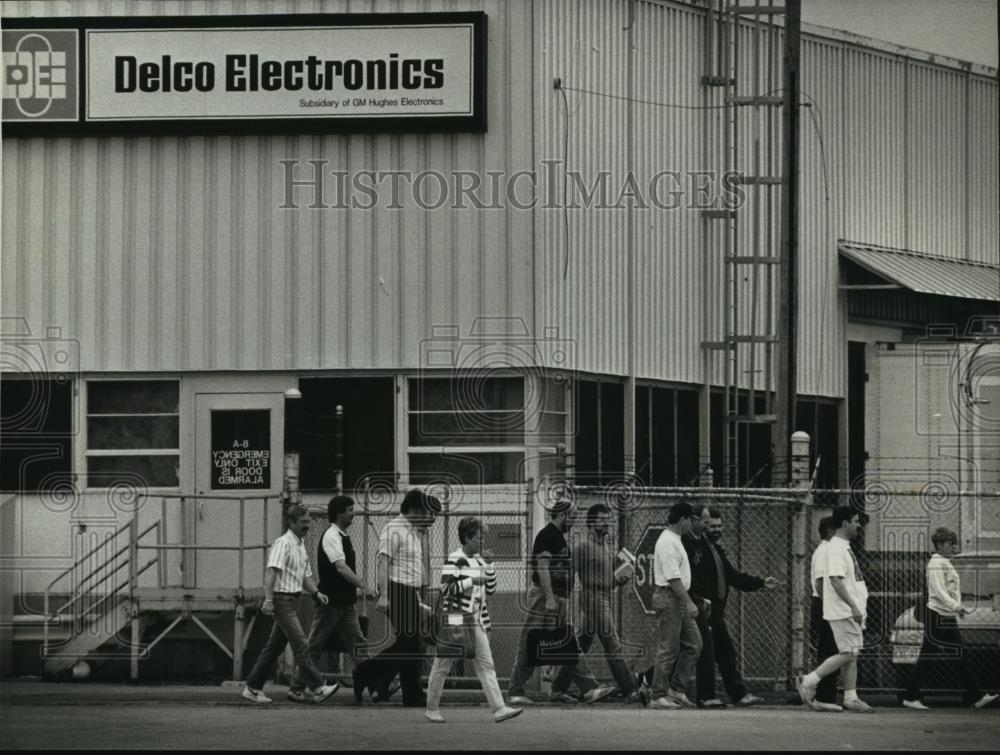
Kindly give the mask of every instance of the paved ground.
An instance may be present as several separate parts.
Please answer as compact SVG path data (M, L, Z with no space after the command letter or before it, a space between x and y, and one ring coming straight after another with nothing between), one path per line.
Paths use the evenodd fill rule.
M137 748L237 748L357 750L370 749L610 749L892 749L995 750L1000 739L1000 710L945 709L922 713L886 706L873 715L811 713L799 708L778 705L746 710L660 712L608 703L595 706L535 706L516 719L499 725L493 723L486 708L461 702L467 695L452 696L457 701L442 709L449 723L440 726L425 721L420 710L406 709L397 704L355 707L350 690L344 690L323 706L294 705L284 700L284 688L268 686L275 703L265 707L243 702L236 687L146 686L25 682L0 682L0 748L100 749Z

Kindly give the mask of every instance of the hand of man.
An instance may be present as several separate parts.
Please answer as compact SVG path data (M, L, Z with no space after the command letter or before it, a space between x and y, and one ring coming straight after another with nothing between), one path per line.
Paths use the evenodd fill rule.
M969 612L964 606L960 606L957 611L958 615L962 617L966 616Z
M856 607L852 606L852 618L861 625L864 619L864 613Z
M263 602L261 608L261 612L265 615L270 617L273 613L274 609L273 604L273 600L269 598L265 598Z
M389 603L388 596L379 596L376 605L376 609L383 613L388 613Z
M778 584L778 580L776 578L769 576L764 579L764 587L768 590L772 590L776 588Z
M558 603L555 597L546 598L545 607L547 613L558 613Z
M617 586L624 586L630 579L630 577L626 575L622 575L616 581Z
M429 614L433 612L432 607L422 602L421 601L418 605L420 611L425 614Z
M379 594L378 590L374 588L366 587L362 591L365 598L370 600L374 600L378 598Z
M329 605L329 598L323 592L318 591L314 593L314 599L319 605L324 606Z
M699 613L699 609L697 605L693 601L689 601L687 608L687 616L690 618L697 618Z

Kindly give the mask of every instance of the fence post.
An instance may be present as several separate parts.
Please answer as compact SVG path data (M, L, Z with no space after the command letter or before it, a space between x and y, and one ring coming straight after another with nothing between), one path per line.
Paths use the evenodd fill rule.
M791 436L791 451L790 489L803 492L794 495L792 518L792 564L790 589L791 617L791 652L789 681L793 683L805 670L806 646L808 634L807 623L806 598L808 594L808 562L807 547L811 505L810 480L810 435L799 430Z
M297 389L292 388L285 391L284 396L284 462L282 495L283 511L290 505L301 503L301 494L299 486L300 443L301 439L300 428L300 417L302 393Z

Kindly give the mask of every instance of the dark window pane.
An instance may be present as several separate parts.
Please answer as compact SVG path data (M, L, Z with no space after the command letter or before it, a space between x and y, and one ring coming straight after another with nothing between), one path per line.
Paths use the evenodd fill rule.
M410 483L424 485L439 482L459 482L465 485L511 484L523 482L523 460L524 456L522 452L498 452L451 455L425 454L410 454Z
M342 444L344 488L349 490L356 489L361 479L382 480L395 484L395 385L392 377L368 377L364 378L303 378L298 382L302 395L302 413L301 488L308 490L332 490L335 485L336 457L336 406L343 406Z
M87 441L89 449L175 449L179 447L179 417L162 417L158 416L144 417L97 417L88 417L88 434Z
M579 484L594 484L599 475L598 428L598 383L584 380L577 383L576 398L576 436L574 440L574 470Z
M88 381L88 414L133 414L156 413L179 413L179 383L175 381Z
M495 377L481 378L473 377L414 379L409 381L410 411L427 411L442 410L468 412L474 413L485 410L522 410L524 406L524 383L522 377Z
M524 411L490 414L479 413L475 414L410 414L410 444L415 446L436 445L522 445L524 441Z
M607 483L620 478L624 471L624 385L615 383L601 383L601 477Z
M654 389L644 386L637 386L636 391L635 445L636 453L636 477L646 484L652 484L652 469L649 407L650 395Z
M676 460L675 441L674 435L675 431L674 390L670 389L657 389L652 391L653 407L652 439L653 455L653 484L659 486L671 486L679 483L675 473ZM697 438L693 443L686 430L677 427L682 447L686 444L691 444L693 448L697 448Z
M3 375L0 379L0 489L5 491L50 492L66 488L72 484L72 382L64 377L49 378L44 376L28 379Z
M700 454L701 443L700 438L699 396L696 391L679 389L676 393L677 403L677 447L676 451L677 463L677 484L681 486L696 486L700 484L701 469ZM708 458L703 463L708 464Z
M179 457L174 454L164 456L125 456L89 457L88 463L87 487L105 488L121 485L131 485L139 488L146 487L177 487L179 483L178 475Z

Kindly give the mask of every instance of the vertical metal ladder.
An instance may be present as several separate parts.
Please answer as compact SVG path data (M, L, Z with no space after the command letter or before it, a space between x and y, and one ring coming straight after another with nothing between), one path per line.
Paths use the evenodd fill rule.
M702 212L706 222L706 254L716 255L721 245L723 278L722 339L701 344L710 351L706 364L713 370L719 365L712 354L721 354L724 366L724 443L722 459L724 485L733 486L748 484L739 478L741 454L748 454L749 444L741 441L741 433L748 436L748 425L775 422L774 405L775 348L777 344L776 287L780 258L779 210L784 177L780 175L781 161L782 58L775 18L785 13L785 6L755 4L733 5L724 0L717 0L709 24L709 73L702 78L708 104L719 109L708 109L709 138L715 146L715 167L746 195L742 207L725 207L721 194L716 207ZM749 43L750 66L741 61L741 41Z

